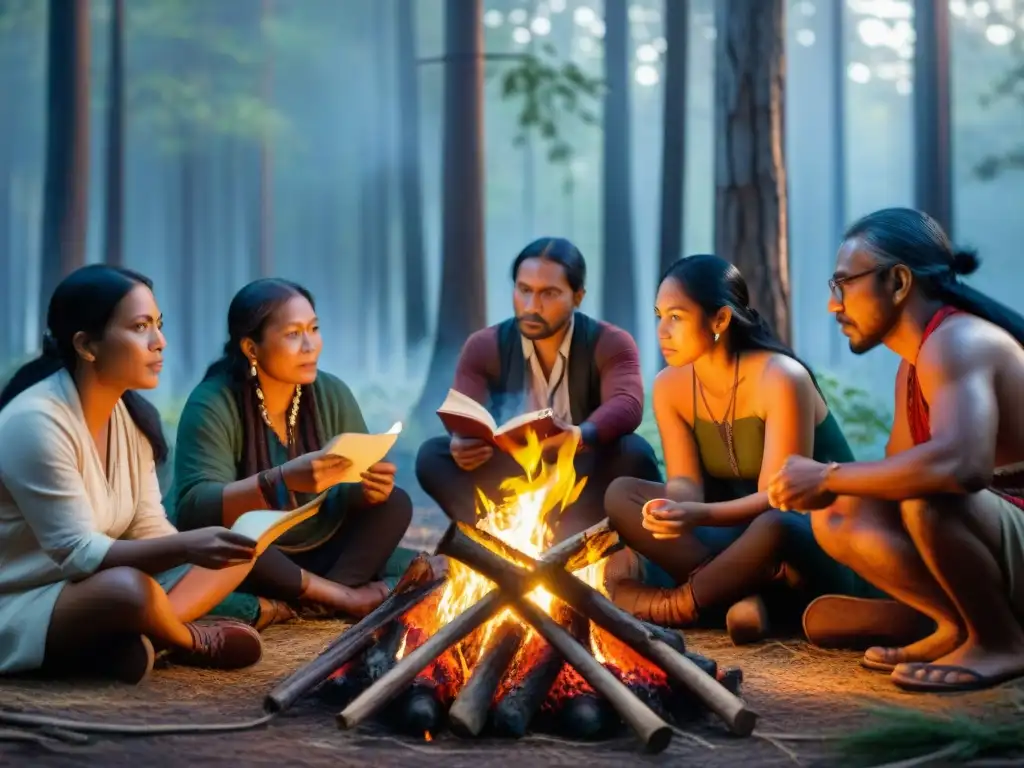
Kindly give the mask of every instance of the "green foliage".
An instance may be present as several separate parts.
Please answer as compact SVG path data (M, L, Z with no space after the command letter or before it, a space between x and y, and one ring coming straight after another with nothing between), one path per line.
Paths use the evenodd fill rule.
M866 391L852 386L845 386L835 377L827 373L814 372L832 412L839 422L852 449L869 449L877 446L886 439L891 429L892 415L871 398Z
M849 760L872 765L914 759L948 749L943 759L948 762L965 762L981 756L989 756L1019 754L1024 746L1024 725L1019 718L1009 722L985 722L963 715L933 715L910 709L895 707L881 707L874 710L877 722L842 739L838 744L838 751Z
M547 146L547 158L550 163L563 166L565 173L565 189L568 194L574 186L571 165L574 155L573 146L568 142L565 121L572 118L585 126L599 126L596 107L603 92L603 80L587 75L573 62L559 62L554 45L546 44L541 47L542 57L529 53L516 58L516 63L502 74L502 99L519 101L518 132L513 141L514 146L523 146L531 134L537 136Z
M1024 108L1024 57L1017 64L996 81L990 92L982 96L979 100L981 108L988 108L1005 101L1012 101ZM974 168L975 173L981 180L990 180L1007 171L1024 170L1024 143L1011 150L1000 154L987 154Z

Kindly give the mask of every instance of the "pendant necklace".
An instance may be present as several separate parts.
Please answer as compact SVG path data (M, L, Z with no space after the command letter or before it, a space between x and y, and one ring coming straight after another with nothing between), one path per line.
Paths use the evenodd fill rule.
M735 448L733 427L735 419L736 396L738 388L738 379L740 356L737 354L735 367L734 382L730 398L721 421L716 419L708 403L703 385L697 377L694 369L694 377L697 381L699 391L709 417L715 425L721 439L727 450L731 469L738 478L740 474Z

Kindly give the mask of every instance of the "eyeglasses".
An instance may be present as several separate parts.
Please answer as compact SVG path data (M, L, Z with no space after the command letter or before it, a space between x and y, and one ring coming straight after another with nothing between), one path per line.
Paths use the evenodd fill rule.
M838 302L842 302L844 299L843 286L847 283L878 272L889 268L883 265L877 265L868 270L852 275L829 279L828 284L833 298Z

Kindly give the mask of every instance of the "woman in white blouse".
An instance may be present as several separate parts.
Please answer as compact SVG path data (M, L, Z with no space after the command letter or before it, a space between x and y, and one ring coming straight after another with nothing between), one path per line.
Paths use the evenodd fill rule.
M152 668L155 648L169 650L175 662L222 668L239 668L258 662L262 652L259 634L248 625L230 620L196 622L197 616L176 616L166 591L191 564L212 569L253 561L255 542L221 527L178 533L165 516L154 465L168 453L156 410L132 390L157 387L165 344L161 316L148 279L132 271L94 264L74 272L59 284L49 304L43 355L19 369L0 396L0 674L40 669L56 672L95 670L99 659L104 672L133 683L143 680Z

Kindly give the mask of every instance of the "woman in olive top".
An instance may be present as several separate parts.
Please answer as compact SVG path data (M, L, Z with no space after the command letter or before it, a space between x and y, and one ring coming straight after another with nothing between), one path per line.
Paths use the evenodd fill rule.
M232 300L228 314L228 338L223 357L212 365L183 408L177 435L172 520L182 530L214 525L230 526L245 512L256 509L291 509L327 489L332 489L318 514L288 531L264 554L239 590L273 600L280 619L290 618L297 606L361 617L381 603L391 589L384 569L390 558L394 576L412 554L406 551L392 558L411 520L412 506L408 494L394 486L395 465L381 461L362 475L362 482L337 484L350 462L321 450L326 441L343 432L367 432L363 417L349 387L316 367L323 344L312 296L301 286L281 279L262 279L243 287Z
M609 571L609 587L616 602L644 619L675 627L693 625L703 609L725 607L749 597L737 606L747 618L747 629L758 636L765 630L765 608L756 593L770 582L798 573L814 594L872 595L872 588L848 569L825 555L815 542L807 515L770 509L764 486L790 454L805 455L827 463L853 461L851 452L811 373L749 304L748 289L738 269L712 254L681 258L670 267L661 281L656 304L659 342L668 367L657 376L653 391L654 410L663 445L667 484L624 478L613 483L606 495L607 515L631 548L659 567L638 580L635 563L620 559ZM654 586L659 568L672 586Z

